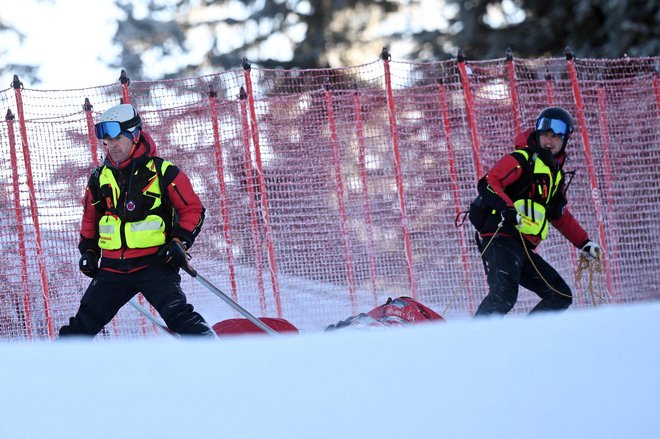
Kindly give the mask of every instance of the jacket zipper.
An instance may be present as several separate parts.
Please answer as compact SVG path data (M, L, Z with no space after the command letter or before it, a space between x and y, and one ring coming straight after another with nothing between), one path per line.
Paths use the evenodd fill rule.
M130 171L128 177L128 188L124 195L124 199L122 205L122 211L120 231L120 236L122 248L120 259L125 259L125 253L127 249L127 245L125 235L125 221L124 219L126 215L126 204L128 201L128 195L130 194L131 190L133 176L135 169L135 162L131 163ZM125 183L126 179L126 175L122 175L122 182Z

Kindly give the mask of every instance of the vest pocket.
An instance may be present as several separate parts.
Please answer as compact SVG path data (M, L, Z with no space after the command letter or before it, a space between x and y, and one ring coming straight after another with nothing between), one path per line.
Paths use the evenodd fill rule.
M101 249L114 250L120 249L122 244L120 235L121 221L118 217L111 215L104 215L99 222L99 237L98 244Z
M546 209L544 205L533 201L529 199L522 199L514 201L514 206L521 216L521 225L517 227L521 233L531 235L537 235L544 239L547 233Z
M126 224L125 231L126 243L129 248L145 248L159 246L165 244L165 224L162 218L157 215L149 215L143 220Z

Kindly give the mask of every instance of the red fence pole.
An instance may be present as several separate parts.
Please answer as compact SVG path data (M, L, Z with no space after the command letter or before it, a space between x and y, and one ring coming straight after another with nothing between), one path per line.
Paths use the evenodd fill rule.
M545 78L547 101L547 106L551 107L555 106L555 92L553 80L552 75L548 72L546 72ZM578 256L573 246L568 243L566 245L572 250L569 252L573 266L577 266L578 262ZM575 299L580 303L583 304L587 303L586 297L583 293L579 295L576 295ZM577 281L577 272L573 272L573 283L577 289L581 289L581 285Z
M605 198L611 214L610 219L614 218L614 208L612 182L609 176L613 175L610 159L610 135L607 120L607 112L605 90L601 85L598 90L599 117L601 138L604 152L603 157L603 162L605 169ZM609 260L614 271L614 283L619 294L621 290L620 285L620 276L618 260L618 231L614 221L608 221L613 239L609 247Z
M85 98L85 101L83 105L83 109L85 113L88 133L88 137L91 147L91 153L92 159L94 166L99 166L99 161L97 145L97 141L94 129L94 124L92 112L93 107L90 102L88 98ZM115 316L112 321L113 331L116 337L119 335L119 322L118 324L119 317Z
M252 229L252 237L255 250L255 262L259 295L260 308L262 315L266 315L267 313L263 275L262 254L261 240L259 230L255 192L253 187L254 181L252 162L252 156L250 148L250 130L246 106L247 95L244 88L241 87L239 96L240 102L241 118L243 131L244 158L246 174L246 183L249 199L249 211Z
M232 247L233 243L231 233L231 228L228 205L228 197L224 175L224 170L222 152L222 148L219 131L217 107L217 92L214 91L212 86L210 86L209 95L209 104L213 130L214 148L218 183L220 190L220 201L221 213L223 220L223 227L229 270L232 299L237 302L238 300L235 271L233 258Z
M119 82L120 80L122 93L121 103L126 104L131 104L130 92L129 91L130 79L127 75L126 71L122 68L120 75ZM147 331L146 327L147 323L146 319L144 315L140 314L140 320L142 328L143 335L146 335ZM138 297L138 303L144 307L144 299L143 295L139 294ZM159 328L154 324L152 324L152 330L157 333L159 332ZM153 315L155 312L153 306L149 305L149 308Z
M545 78L547 101L547 106L552 108L555 104L555 93L553 80L551 74L548 72L546 72ZM577 259L577 253L573 249L570 253L571 259L573 266L576 266L578 262ZM580 294L575 299L581 303L586 303L584 295ZM581 285L577 284L576 273L575 271L573 274L573 283L577 288L581 288ZM574 247L570 246L571 250ZM566 246L569 246L568 242Z
M12 177L14 197L14 207L17 220L17 230L19 245L19 253L21 260L21 282L23 289L23 306L25 315L24 320L25 328L28 339L32 338L32 327L30 307L29 280L27 264L27 257L26 253L24 228L22 211L20 201L20 197L18 167L18 162L16 152L15 136L13 124L14 122L14 116L8 108L6 117L8 132L12 171Z
M35 230L37 253L38 260L41 277L44 309L48 334L50 338L54 337L53 325L50 313L50 299L45 256L43 250L40 226L39 225L38 208L34 183L31 165L27 132L21 90L23 85L19 80L17 75L14 75L13 85L15 92L17 108L19 119L19 126L22 140L23 154L29 193L31 214Z
M465 103L466 101L466 114L472 142L473 154L477 178L481 178L483 174L480 158L480 147L474 113L474 107L467 70L465 64L465 60L462 51L458 51L457 62L461 83L463 88Z
M366 151L364 139L364 131L362 109L359 92L355 89L354 98L354 111L356 119L356 134L359 152L358 156L362 186L364 212L365 222L367 230L367 252L372 293L374 306L378 305L378 297L376 281L377 275L376 263L373 239L373 230L368 189L368 181L366 167Z
M400 208L401 222L407 265L408 280L412 298L417 300L417 292L411 246L408 216L407 215L404 191L403 178L399 149L397 124L395 114L389 61L391 57L385 47L380 55L383 62L385 74L385 82L387 93L389 124L393 145L395 176L398 191Z
M274 246L267 199L266 186L263 175L263 170L258 133L258 127L251 78L251 67L245 58L243 64L245 81L249 107L252 130L252 138L255 149L255 155L258 174L257 173L261 197L261 205L264 217L266 236L266 242L268 250L271 280L277 312L279 318L283 318L277 270L277 266Z
M656 71L653 78L653 82L654 92L656 100L656 106L659 118L660 116L660 78L658 73Z
M348 221L344 198L344 189L343 180L341 174L341 160L334 113L332 93L328 87L325 92L326 109L328 116L328 120L331 136L331 140L335 170L336 189L340 218L340 232L342 236L344 251L345 267L351 305L353 314L357 314L357 304L355 286L355 275L348 233Z
M99 164L99 159L98 154L97 141L94 129L94 124L92 112L93 107L90 102L88 98L85 98L83 109L85 113L87 125L88 133L88 137L90 144L93 163L97 167Z
M552 77L549 72L547 72L545 77L546 85L546 90L548 106L554 106L555 99L554 84L552 80Z
M567 48L566 55L571 82L578 115L578 119L582 128L581 133L584 146L587 164L587 169L590 179L591 191L599 233L600 243L603 249L603 268L606 274L606 286L609 298L613 297L614 293L613 289L611 272L609 269L609 257L603 219L602 204L592 157L589 138L587 133L586 118L584 112L583 103L572 53ZM617 295L617 300L620 301L620 291Z
M445 138L449 156L450 175L452 186L452 190L455 202L455 214L459 216L461 209L461 205L460 190L457 177L457 170L455 162L455 155L453 150L453 146L451 138L451 124L449 118L449 113L446 95L446 89L441 79L438 89L442 111ZM457 228L464 273L464 277L467 288L467 296L468 308L471 315L475 312L473 300L473 295L471 283L471 279L468 248L463 238L463 234Z
M126 71L122 69L121 71L119 80L120 80L122 92L122 100L121 102L125 104L130 104L131 102L129 91L130 80L127 75Z
M263 265L261 261L261 239L259 236L259 222L257 218L257 209L256 196L254 192L254 176L252 172L252 154L250 151L250 125L248 121L247 108L247 94L242 86L239 97L241 108L241 123L243 127L243 160L245 163L245 175L249 201L248 208L250 212L250 222L252 226L252 242L254 245L254 262L257 273L257 287L259 291L259 305L262 315L267 314L266 301L266 294L264 288L264 284Z
M515 66L513 60L513 55L511 49L507 47L506 54L506 68L512 104L512 111L514 123L514 127L516 136L522 131L521 125L518 96L517 91L515 73Z

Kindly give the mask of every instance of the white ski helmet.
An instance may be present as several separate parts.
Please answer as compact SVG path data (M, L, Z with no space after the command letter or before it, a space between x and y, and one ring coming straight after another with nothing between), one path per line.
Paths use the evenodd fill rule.
M103 139L107 137L115 138L123 132L133 133L137 128L141 128L141 120L139 115L135 108L129 104L120 104L110 108L101 114L99 122L95 126L95 133L98 139Z

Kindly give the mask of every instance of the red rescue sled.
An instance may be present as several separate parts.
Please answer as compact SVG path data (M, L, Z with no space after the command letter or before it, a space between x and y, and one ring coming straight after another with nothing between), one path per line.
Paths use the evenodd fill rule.
M219 337L240 335L249 334L266 334L265 332L252 322L245 318L234 318L221 321L214 324L212 328ZM258 319L278 333L285 333L289 332L294 333L299 333L298 329L292 324L286 320L281 318L262 317Z

